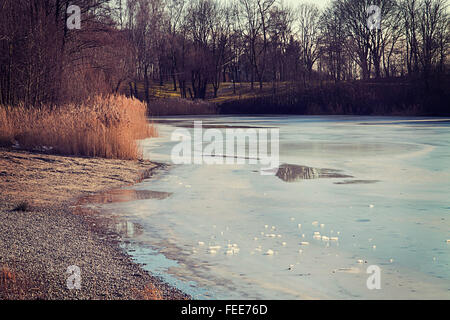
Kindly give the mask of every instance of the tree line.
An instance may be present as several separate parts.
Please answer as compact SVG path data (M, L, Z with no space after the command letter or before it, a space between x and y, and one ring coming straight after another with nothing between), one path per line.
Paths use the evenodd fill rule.
M155 82L160 85L170 82L174 91L179 91L181 98L205 99L208 88L212 88L213 96L217 97L223 82L234 84L247 81L253 91L263 90L264 84L270 83L274 90L285 82L308 88L320 82L328 83L401 77L419 78L427 82L431 76L448 74L448 57L450 40L448 0L331 0L323 9L311 3L292 5L276 0L53 0L3 0L0 6L0 104L13 104L37 105L44 103L56 104L66 101L80 101L93 94L126 91L129 95L138 96L138 83L143 85L143 99L150 104L150 86ZM81 30L67 29L68 9L71 4L81 7ZM379 17L373 5L379 8Z

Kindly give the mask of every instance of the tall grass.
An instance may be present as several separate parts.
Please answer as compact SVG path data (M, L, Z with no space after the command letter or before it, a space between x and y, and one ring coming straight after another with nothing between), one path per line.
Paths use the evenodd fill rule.
M21 148L34 150L38 149L61 154L122 159L138 159L141 153L135 140L157 135L155 128L147 123L147 113L145 104L136 99L132 99L122 96L98 96L80 104L67 104L56 107L44 106L37 108L28 108L24 106L0 106L0 144L7 145L18 143Z

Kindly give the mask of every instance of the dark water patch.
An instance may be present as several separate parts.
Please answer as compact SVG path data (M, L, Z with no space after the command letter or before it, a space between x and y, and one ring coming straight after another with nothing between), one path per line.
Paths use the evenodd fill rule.
M214 124L202 123L202 128L207 129L257 129L265 128L267 129L272 128L276 128L278 127L266 126L257 126L245 125L241 125L237 123L233 125L227 124ZM151 120L155 123L166 124L172 125L176 127L189 128L194 128L194 121L178 120L157 119L153 119Z
M343 180L345 181L334 182L334 184L342 185L351 184L371 184L379 182L379 180Z
M356 222L369 222L372 220L368 219L357 219Z
M236 125L216 124L202 124L202 128L207 129L267 129L274 128L276 127L262 126L256 126L240 125ZM190 123L186 124L176 124L174 125L178 127L189 128L194 128L194 124L193 123Z
M360 125L391 125L395 124L400 125L412 125L410 124L418 125L439 124L446 124L450 123L450 119L414 119L412 120L406 120L384 121L362 122L361 121Z
M80 199L78 204L90 204L94 203L98 204L111 203L116 203L132 201L140 200L155 199L162 200L170 197L173 193L148 190L141 190L119 189L108 191L105 192L87 196Z
M321 168L314 168L305 166L288 164L282 164L278 169L276 176L282 180L286 182L293 182L301 180L309 179L330 178L353 178L353 176L342 174L340 170Z

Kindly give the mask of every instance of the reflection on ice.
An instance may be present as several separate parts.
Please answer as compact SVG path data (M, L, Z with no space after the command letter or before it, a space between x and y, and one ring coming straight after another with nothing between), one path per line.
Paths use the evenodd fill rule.
M158 199L160 200L168 198L172 193L147 190L141 190L119 189L112 190L84 197L79 202L79 204L89 204L93 203L97 204L125 202L140 200L151 199Z
M304 166L289 164L282 164L278 169L276 176L282 180L286 182L293 182L306 179L331 178L352 178L352 176L346 175L339 173L339 170L327 169L321 169Z

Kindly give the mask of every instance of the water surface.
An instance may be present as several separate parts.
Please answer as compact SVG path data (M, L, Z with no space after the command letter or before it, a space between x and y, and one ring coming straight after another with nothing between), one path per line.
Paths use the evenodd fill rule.
M170 163L170 152L175 142L170 142L170 133L179 126L192 130L193 120L201 120L211 128L231 127L280 128L280 160L285 169L279 174L271 176L260 175L258 165L174 165L168 170L162 170L153 178L138 184L125 193L129 198L122 202L124 194L116 193L117 202L105 196L98 201L106 214L116 216L118 228L122 232L123 246L136 260L158 276L199 299L307 299L311 298L368 299L450 298L450 244L445 241L450 238L450 123L444 119L385 117L358 117L328 116L240 117L179 117L165 118L157 125L160 137L143 141L144 155L151 160ZM368 265L378 265L381 269L381 290L368 290L366 284Z

